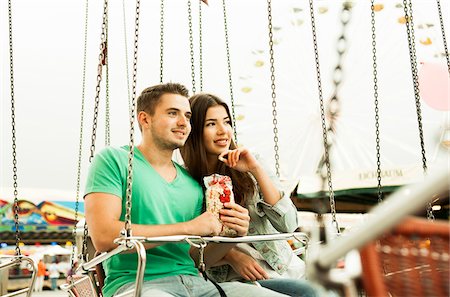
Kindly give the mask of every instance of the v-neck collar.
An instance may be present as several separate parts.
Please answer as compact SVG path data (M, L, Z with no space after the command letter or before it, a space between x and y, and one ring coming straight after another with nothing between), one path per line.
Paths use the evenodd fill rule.
M160 175L158 171L156 171L154 167L152 165L144 156L137 146L134 149L135 157L139 157L137 158L144 162L145 162L148 167L159 177L161 181L168 185L173 185L178 179L180 175L180 172L178 167L176 163L172 160L171 161L176 171L176 175L172 181L168 181ZM129 149L129 146L126 147Z

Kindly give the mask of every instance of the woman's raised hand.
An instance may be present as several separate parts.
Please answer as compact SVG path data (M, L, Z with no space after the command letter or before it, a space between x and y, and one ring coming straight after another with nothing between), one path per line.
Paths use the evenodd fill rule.
M249 172L253 173L257 169L259 165L258 161L255 158L246 148L241 147L236 149L223 152L219 155L218 159L223 162L229 167L242 172Z

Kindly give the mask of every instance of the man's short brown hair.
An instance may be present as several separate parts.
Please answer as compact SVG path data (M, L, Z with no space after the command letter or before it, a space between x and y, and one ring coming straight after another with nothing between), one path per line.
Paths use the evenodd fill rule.
M139 112L143 111L153 116L156 107L159 102L160 98L165 94L177 94L188 98L189 94L188 89L184 86L180 84L176 83L164 83L166 84L161 84L149 87L143 90L137 99L137 106L136 113L139 114ZM141 129L140 123L139 128Z
M137 100L137 112L144 111L152 115L154 114L155 108L161 96L167 93L181 95L188 98L189 94L186 87L180 84L176 83L164 83L166 84L161 84L149 87L143 90Z

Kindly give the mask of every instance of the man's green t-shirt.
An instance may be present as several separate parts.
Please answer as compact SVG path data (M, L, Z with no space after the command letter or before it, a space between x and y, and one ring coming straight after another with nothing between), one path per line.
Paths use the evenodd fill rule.
M202 210L203 192L201 187L187 172L184 168L174 162L177 173L176 177L172 182L168 182L158 174L137 148L135 148L133 167L133 179L131 220L132 224L146 224L150 225L165 224L172 224L191 220L200 215ZM99 192L112 194L122 199L122 211L120 220L124 221L126 210L125 204L126 200L126 189L128 165L128 155L129 147L125 146L120 148L108 147L96 155L92 162L88 176L85 194ZM186 243L166 244L147 250L147 257L144 280L149 280L176 275L198 275L198 271L189 255L190 246ZM105 284L102 294L106 297L114 295L118 288L127 283L135 281L137 266L137 254L118 254L103 262L106 275Z

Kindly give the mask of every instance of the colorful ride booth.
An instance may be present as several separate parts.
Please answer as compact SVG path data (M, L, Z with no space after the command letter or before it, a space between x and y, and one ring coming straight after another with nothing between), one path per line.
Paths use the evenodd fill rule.
M32 195L32 191L24 191L24 196L28 199L19 199L17 203L19 218L20 239L16 237L13 200L5 190L0 198L0 255L14 256L18 245L23 255L32 259L37 263L42 260L44 264L45 274L42 286L45 289L50 289L49 268L54 265L59 275L57 283L62 284L70 271L72 249L76 249L71 242L75 219L75 203L62 194L39 195L39 197L52 197L48 199L38 199L36 194ZM25 261L16 266L0 271L0 295L28 287L32 273L30 265ZM84 207L81 202L77 214L78 219L83 218ZM42 192L36 189L36 193Z

